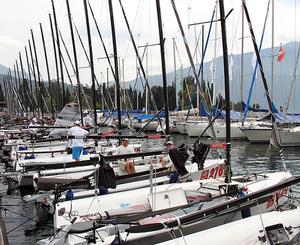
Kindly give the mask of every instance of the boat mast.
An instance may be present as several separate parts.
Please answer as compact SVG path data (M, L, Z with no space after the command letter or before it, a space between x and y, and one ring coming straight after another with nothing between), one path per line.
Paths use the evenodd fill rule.
M23 101L25 109L24 113L25 112L29 111L27 110L28 108L26 98L26 92L25 88L26 89L24 85L24 81L25 79L23 65L21 54L21 52L19 52L19 58L20 66L22 77L22 84L21 93L23 97Z
M30 55L32 65L32 69L34 81L35 89L35 93L36 103L38 108L37 112L38 116L40 112L40 108L38 104L38 93L37 82L35 70L34 61L32 49L30 40L28 38L28 43L29 47Z
M96 128L97 124L97 120L96 101L96 96L95 79L94 68L93 55L92 44L90 28L89 22L89 18L87 4L87 0L84 0L84 7L86 20L87 32L88 37L89 53L89 59L91 75L92 83L92 90L93 100L94 116L94 120L95 130L97 130Z
M242 29L241 46L241 66L240 89L240 99L242 108L241 109L241 120L243 116L243 82L244 66L244 9L242 5Z
M225 182L230 184L231 180L231 167L230 163L231 159L230 152L230 99L229 80L228 59L227 41L226 36L226 21L225 17L224 4L223 0L219 0L220 15L221 27L222 38L223 54L224 71L225 89L225 94L226 116L226 161L227 159L226 164L227 165L226 172Z
M115 68L114 70L115 78L116 92L115 96L117 96L116 100L117 104L118 122L118 129L121 130L121 120L120 101L120 83L119 78L118 59L117 49L116 38L113 11L112 0L108 0L109 6L110 17L111 27L112 36L113 46L113 50L114 64Z
M58 84L59 81L59 70L58 65L57 54L55 40L53 25L51 15L49 12L48 17L49 15L49 20L51 32L52 39L52 43L54 55L55 62L56 78ZM58 99L60 100L56 102L56 106L58 103L60 104L61 99ZM57 110L57 106L56 107Z
M56 33L56 39L58 52L60 71L61 75L62 89L62 104L63 102L62 108L64 107L66 103L65 88L64 82L63 69L62 53L61 52L60 44L58 30L58 26L56 16L54 1L52 0L51 0L52 6L53 15L55 31ZM54 39L54 36L53 37Z
M156 0L156 6L158 23L159 39L160 46L161 66L162 73L163 79L164 96L165 102L165 109L166 129L166 133L168 136L170 132L169 119L169 104L168 89L167 80L166 69L165 50L164 46L165 42L164 35L162 27L161 13L160 8L160 0Z
M81 87L80 83L79 70L77 57L76 46L74 36L72 21L71 13L69 4L69 0L66 0L67 9L70 28L71 36L73 51L75 67L75 72L77 83L77 89L78 95L79 107L81 119L81 123L83 126L83 117L82 108L81 91Z
M176 51L175 42L175 38L173 38L173 51L174 67L174 85L173 85L175 89L175 105L178 110L179 105L178 107L178 99L177 86L176 81L177 83L177 77L176 62Z
M245 12L246 17L248 24L253 44L257 59L264 87L270 113L272 126L273 135L273 139L276 141L274 142L278 147L279 145L278 140L276 135L276 131L277 125L276 127L275 117L272 111L273 110L273 106L269 91L262 63L258 47L256 41L255 35L253 30L252 25L248 11L247 7L246 6L245 0L242 0L243 5Z
M30 32L31 30L32 41L33 47L35 58L37 73L38 82L39 92L39 96L41 111L41 119L43 119L43 115L44 113L43 108L42 91L41 81L40 76L39 65L37 55L35 41L33 33L33 31L31 28Z
M272 0L272 42L271 46L272 44L271 51L272 60L271 69L271 99L273 102L274 98L274 0Z
M41 34L43 46L45 59L46 68L48 81L49 85L47 86L49 86L50 98L51 110L52 118L54 121L55 116L54 115L53 96L51 84L51 80L50 75L48 61L47 52L45 42L44 35L42 27L42 23L39 23L40 27Z

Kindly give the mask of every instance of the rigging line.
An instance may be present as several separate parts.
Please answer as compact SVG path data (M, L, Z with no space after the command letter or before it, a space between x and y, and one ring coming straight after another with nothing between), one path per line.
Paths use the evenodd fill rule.
M251 35L251 37L255 51L257 59L257 61L256 65L259 64L259 67L264 88L267 99L269 109L271 117L272 129L270 144L272 144L276 146L281 150L280 154L284 155L283 154L283 150L282 147L279 143L277 133L277 126L275 116L273 112L273 103L270 96L266 79L261 59L256 41L255 35L253 29L248 10L246 4L245 0L242 0L242 2L245 12L246 17ZM285 171L287 171L285 162L283 160L282 163ZM271 142L274 140L276 142Z
M65 49L65 51L69 60L70 63L73 70L74 74L76 74L76 70L71 59L69 52L62 36L60 29L59 30L59 35ZM83 88L83 85L80 83L79 82L80 89L81 87L80 91L83 95L87 106L88 106L89 110L91 110L91 107L89 103L85 92ZM79 99L81 95L82 94L78 94L78 102L79 100Z
M38 104L36 96L34 92L32 90L32 96L34 100L36 106L38 107ZM29 63L28 62L28 67L31 71L33 74L33 69Z
M96 27L96 29L98 33L98 35L100 39L102 46L104 50L105 54L107 60L111 71L113 75L115 81L117 80L116 77L114 69L110 60L110 56L108 52L105 44L101 33L97 22L95 17L94 12L89 1L88 0L88 5L92 16Z
M117 109L115 109L115 105L114 104L109 90L108 81L107 82L107 86L105 87L107 91L106 91L108 95L109 102L111 103L111 109L109 110L114 111ZM104 82L106 80L104 77L102 73L101 74L101 78ZM104 85L106 85L106 82L103 83L103 96L104 94ZM107 101L107 105L108 107L108 103ZM109 107L106 108L109 109Z
M62 61L63 64L66 72L67 74L67 76L69 80L73 91L72 90L74 97L75 95L75 98L78 102L78 96L76 92L76 90L73 84L70 74L68 69L63 55L62 54L61 52L60 54Z
M83 42L78 30L76 25L74 21L73 22L73 26L74 24L75 31L77 35L83 50L87 60L89 64L89 66L91 65L90 58L89 58L85 47L84 46ZM96 76L95 71L93 74L94 78L96 81L98 88L100 88L99 82ZM100 89L100 93L101 97L104 97L101 91Z
M140 8L141 3L144 3L144 1L138 1L138 5L136 11L135 10L135 15L131 29L132 33L133 32L136 22L139 10L141 7ZM129 47L131 41L130 38L127 42L126 48L125 51L124 58L128 57L127 56Z
M208 104L206 99L204 95L204 93L199 77L201 72L203 68L204 57L207 49L209 37L210 37L210 33L213 21L212 22L215 13L216 11L216 7L214 8L208 34L207 39L203 53L203 57L202 57L200 66L198 72L198 74L194 63L193 58L191 54L190 50L180 19L174 0L171 0L171 2L179 28L180 28L181 34L183 40L185 45L186 51L187 52L194 76L196 80L196 84L194 86L194 91L196 86L200 87L199 88L200 95L203 99L204 105L207 111L208 109ZM216 138L215 135L214 130L215 129L211 128L214 138ZM211 121L210 113L206 116L208 117L208 121ZM189 114L189 111L188 114L186 118L188 118ZM189 106L189 110L190 112L190 108Z
M150 99L153 104L154 109L157 113L158 110L156 102L151 89L150 85L149 85L147 76L144 68L142 62L141 58L138 51L136 43L133 37L133 35L130 29L129 23L126 16L125 11L122 4L121 0L119 0L119 2L122 12L123 16L125 20L128 31L130 35L131 39L136 55L137 56L140 67L145 81L150 94Z
M175 40L175 47L177 54L177 56L181 65L183 65L182 62L180 54L178 50L177 42Z
M288 99L285 110L287 115L287 113L289 106L292 93L293 89L294 87L295 89L295 82L297 77L296 72L297 74L297 67L299 62L300 50L300 43L299 43L296 59L296 60L293 72L293 76L290 87ZM295 107L294 108L295 110Z
M251 98L253 91L254 84L256 79L257 69L259 64L258 61L258 57L256 57L256 62L254 70L252 77L252 79L248 95L248 97L246 105L244 112L243 118L242 122L244 122L246 119L249 108ZM269 0L268 3L265 17L264 22L263 29L260 41L259 48L258 52L260 52L262 45L263 42L266 25L269 13L270 2L272 2ZM265 91L267 96L267 97L270 96L268 91ZM272 113L272 105L270 108L270 112ZM252 34L251 36L252 40L253 40ZM245 8L244 5L243 8ZM246 13L245 14L246 16ZM252 29L252 26L251 27ZM255 41L256 43L256 40Z

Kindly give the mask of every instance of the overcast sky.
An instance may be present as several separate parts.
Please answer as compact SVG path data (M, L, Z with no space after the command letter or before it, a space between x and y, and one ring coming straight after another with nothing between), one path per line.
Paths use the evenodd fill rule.
M37 46L38 58L43 78L46 79L46 70L43 53L39 23L43 25L49 59L51 77L55 78L54 58L48 14L52 13L51 0L0 0L1 5L0 12L0 64L12 68L20 50L25 63L24 46L28 44L30 36L30 29L33 29ZM155 0L123 0L124 7L135 38L138 45L158 43L157 18ZM205 21L210 20L215 4L215 0L175 0L184 29L191 49L195 49L195 40L201 30L200 26L188 28L189 23ZM299 13L300 0L275 0L275 46L300 39L297 29L295 16ZM178 49L176 61L177 65L182 64L185 68L189 63L172 7L170 0L161 0L161 9L164 27L167 65L167 72L174 70L172 39L175 38ZM124 74L125 80L135 79L136 69L136 59L120 7L118 0L113 0L118 48L118 55L124 62ZM229 53L240 53L241 45L241 0L224 0L227 13L232 7L234 10L227 20L228 47ZM107 0L89 0L92 5L102 34L109 53L112 54L112 47L108 6ZM247 3L257 39L260 37L265 16L268 0L248 0ZM90 18L92 33L95 65L98 79L101 80L101 74L106 76L106 71L108 64L105 59L96 59L105 55L92 19ZM73 60L71 41L67 16L66 4L65 0L55 0L56 12L58 19L58 24ZM83 0L70 0L72 16L87 49L87 39L85 18L83 8ZM159 51L159 47L150 47L148 54L148 62L144 61L145 67L148 63L148 72L150 76L161 72ZM89 71L86 67L87 61L81 48L78 37L76 41L82 83L90 83ZM263 47L271 47L271 15L269 15ZM213 58L215 31L214 27L206 56L207 61ZM216 34L217 56L221 55L220 25ZM245 38L245 51L253 51L250 38ZM248 35L248 26L245 24L246 36ZM207 35L208 24L205 28L205 35ZM70 73L73 74L70 67L68 62ZM143 49L139 49L141 55ZM198 55L195 61L200 59Z

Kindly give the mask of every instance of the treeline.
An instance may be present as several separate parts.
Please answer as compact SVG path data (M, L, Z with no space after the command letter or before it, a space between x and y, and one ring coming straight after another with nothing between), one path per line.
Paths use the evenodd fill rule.
M40 87L39 85L32 82L31 84L25 79L20 85L16 87L21 99L23 105L30 111L35 111L42 105L45 112L51 112L51 101L52 101L55 112L59 112L64 107L62 87L60 83L56 81L52 81L50 85L42 82ZM146 92L145 88L143 91L134 89L130 86L126 89L121 89L121 110L142 110L146 108L146 101L147 105L148 111L154 111L155 107L159 110L164 107L164 92L162 86L151 86L151 92ZM174 84L168 87L169 110L185 110L190 108L191 103L195 109L197 106L197 89L195 83L195 79L191 76L184 78L180 85L180 88L177 88L178 95L176 97L176 89ZM96 105L97 109L116 109L115 103L116 99L115 94L115 85L106 86L108 84L102 83L96 90ZM198 91L199 105L205 99L208 111L212 109L213 85L202 81L201 85L203 90L202 96L200 96L200 92ZM81 98L84 110L92 108L92 92L91 87L87 85L83 85L81 88ZM65 103L78 102L77 92L78 92L77 86L65 85ZM220 94L216 98L217 107L222 108L225 104L225 100ZM240 112L243 108L241 101L237 103L231 103L233 109ZM5 101L5 95L2 87L0 84L0 101ZM257 103L252 106L257 109L260 107Z

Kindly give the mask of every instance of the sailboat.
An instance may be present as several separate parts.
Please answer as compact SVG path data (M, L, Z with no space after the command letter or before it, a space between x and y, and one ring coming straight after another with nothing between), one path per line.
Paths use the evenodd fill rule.
M238 244L242 245L251 244L295 244L299 243L300 237L300 208L296 207L295 209L287 210L283 211L279 210L267 213L260 214L244 219L216 227L189 235L182 235L178 238L158 244L163 245L169 245L174 244L181 245L191 245L196 244L200 241L204 244L217 245L222 244L227 245ZM228 236L228 234L232 234L232 236Z
M275 205L268 205L269 200L274 200L274 191L283 190L287 192L286 187L300 179L295 180L289 172L270 173L245 177L241 176L231 177L230 168L230 148L227 144L227 165L225 182L217 180L201 180L184 183L170 184L124 192L93 197L88 199L73 200L57 203L55 209L54 222L58 232L55 236L42 240L37 244L75 244L79 242L87 243L90 241L97 244L103 244L120 243L125 240L131 244L147 244L162 241L171 237L169 236L182 232L183 227L185 233L191 233L200 229L206 229L236 218L240 218L241 213L233 211L240 209L240 201L248 203L247 205L254 206L251 210L252 213L272 210ZM226 39L224 6L222 0L220 0L221 19L224 52L223 57L225 65L227 59ZM227 128L226 142L230 144L229 89L225 84L227 106L226 116ZM241 199L236 196L240 189L250 193ZM287 201L284 193L278 200L279 203ZM228 87L228 71L225 66L225 81ZM171 0L176 15L175 1ZM232 208L233 215L225 212ZM197 202L188 203L192 200Z

